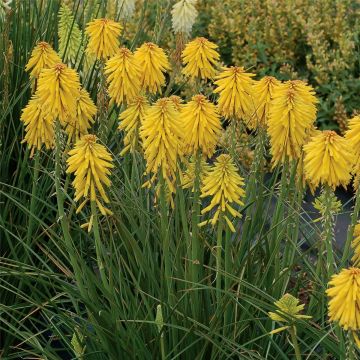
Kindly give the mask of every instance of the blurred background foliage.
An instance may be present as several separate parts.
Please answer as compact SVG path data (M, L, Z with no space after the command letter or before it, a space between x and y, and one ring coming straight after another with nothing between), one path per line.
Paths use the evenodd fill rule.
M315 89L321 100L318 115L318 125L323 129L338 129L342 132L346 126L346 120L360 110L360 100L358 95L360 91L360 2L352 0L291 0L204 0L198 2L199 15L194 27L193 36L206 36L219 46L222 60L226 66L236 64L251 70L260 76L273 75L282 80L295 79L307 80ZM156 1L148 1L146 15L142 21L143 32L150 38L156 22ZM165 32L161 45L168 43L172 48L175 40L172 32ZM136 17L141 18L142 2L138 1ZM126 30L136 32L136 22Z
M346 127L346 121L360 110L360 80L360 2L352 0L291 0L205 0L197 2L199 15L194 27L193 36L206 36L218 45L224 65L239 65L251 70L260 76L273 75L282 80L297 79L307 80L315 89L321 100L318 115L318 126L323 129L338 129L341 133ZM146 13L142 19L143 1L137 1L135 17L141 21L143 35L149 39L156 28L157 9L157 1L147 1ZM166 44L172 47L175 41L173 33L166 31L162 39L162 45ZM127 31L135 34L138 22L132 22ZM114 1L109 1L109 13L115 15Z
M222 1L210 0L201 2L199 14L203 14L197 24L197 31L201 32L205 26L211 39L215 39L220 48L222 59L229 64L239 64L261 75L273 75L284 80L299 78L308 81L315 89L321 100L318 116L318 123L321 128L343 129L346 118L350 117L360 109L360 100L358 95L360 90L359 72L360 68L359 58L360 52L360 2L351 0L330 1L326 0L264 0L226 0Z

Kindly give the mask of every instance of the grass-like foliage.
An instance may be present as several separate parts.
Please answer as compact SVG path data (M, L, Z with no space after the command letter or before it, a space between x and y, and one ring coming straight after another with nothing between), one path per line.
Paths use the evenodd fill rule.
M360 139L357 133L360 117L354 116L344 137L333 131L317 129L318 91L302 80L276 79L271 69L256 74L220 54L227 54L221 37L218 49L216 33L204 18L208 7L193 0L172 1L16 0L0 2L0 317L0 359L356 359L359 355L360 305L359 228L356 224L360 207L359 175ZM338 186L348 187L354 177L354 193L346 242L341 247L334 237L335 216L345 211L333 192ZM314 204L318 212L316 220L303 209L304 198L312 192L318 194ZM232 57L250 60L251 45L244 54ZM271 24L270 34L278 29Z

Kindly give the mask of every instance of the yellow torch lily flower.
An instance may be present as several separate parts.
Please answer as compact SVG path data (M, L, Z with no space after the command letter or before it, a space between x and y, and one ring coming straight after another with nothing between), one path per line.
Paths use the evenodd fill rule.
M199 37L188 43L182 53L182 60L184 65L185 65L182 71L184 75L194 78L209 79L215 78L216 71L215 67L217 64L220 56L216 50L218 46L210 41L203 37Z
M249 124L252 129L255 129L259 126L265 127L267 125L269 114L271 101L272 101L274 97L274 93L276 88L282 84L275 78L271 76L264 76L261 80L256 82L253 86L253 96L255 108L255 112L250 118L250 122Z
M52 67L61 62L61 58L59 56L47 42L42 41L37 44L33 50L30 58L25 68L26 72L30 71L30 77L38 78L42 69L47 69Z
M304 170L306 179L316 188L319 184L327 185L334 188L340 185L346 187L351 179L351 172L354 160L354 155L346 139L340 136L333 131L324 131L311 139L304 147L305 156L304 159Z
M58 117L64 123L68 117L76 117L76 102L80 95L80 86L79 77L75 70L69 68L63 64L58 64L49 69L44 69L40 74L37 93L36 93L44 109L54 118Z
M146 91L148 91L153 94L157 92L161 92L161 87L165 85L165 78L164 73L171 68L167 57L163 49L162 49L155 44L150 42L147 42L137 49L134 54L135 59L137 62L141 72L140 76L140 80L142 88Z
M329 298L328 313L330 321L334 322L338 322L340 326L346 330L360 330L360 310L359 306L360 300L360 269L355 267L351 268L341 270L339 274L334 274L329 282L329 288L325 291Z
M114 167L112 163L112 156L102 144L97 143L97 136L88 134L83 136L80 140L76 142L75 147L68 153L69 157L67 161L68 166L67 173L76 175L72 184L75 189L75 201L84 200L77 209L78 214L88 201L94 201L103 215L112 214L111 211L103 206L102 201L109 204L109 199L105 191L105 187L109 187L111 184L109 177L110 173L110 169Z
M171 193L175 192L175 188L174 184L177 167L177 161L181 155L181 150L183 135L183 126L179 117L179 113L176 109L172 101L168 98L161 98L153 105L149 109L146 113L140 131L146 164L146 174L152 174L155 178L161 170L162 175L168 186Z
M76 116L74 117L69 116L62 125L64 126L65 130L69 137L69 141L72 140L77 141L84 135L88 133L88 130L94 122L94 117L97 111L97 108L91 98L89 94L85 89L80 89L80 95L77 100L76 111Z
M124 148L120 154L122 156L129 151L132 153L136 150L138 142L139 136L140 127L144 120L146 112L149 108L149 104L146 98L142 96L136 96L128 106L119 116L120 123L118 129L125 131L124 142Z
M220 94L218 102L219 112L226 118L241 118L246 121L254 111L254 101L252 97L253 89L253 82L252 78L256 74L246 73L243 67L238 67L237 66L228 68L224 67L222 72L216 77L215 85L219 86L213 91Z
M115 55L119 47L119 38L122 28L120 24L114 21L109 19L102 18L100 19L96 19L92 21L87 24L85 32L89 37L89 41L87 47L87 52L96 56L97 59L105 59Z
M24 122L26 134L22 142L26 142L31 150L30 158L32 157L35 150L40 150L43 144L47 150L54 146L54 118L48 115L43 109L41 101L37 97L33 97L29 102L27 106L24 108L20 119Z
M184 105L181 111L181 115L184 125L184 137L186 149L186 152L190 154L195 154L199 149L205 157L210 157L213 155L217 143L221 134L222 129L219 115L215 106L204 95L200 94L194 96L190 102Z
M358 115L349 120L348 125L348 129L345 133L345 137L354 153L355 158L354 163L354 167L353 171L354 177L354 188L356 192L359 187L360 171L360 116Z
M235 217L241 217L241 214L234 208L234 204L243 205L242 199L245 195L245 192L243 188L244 182L243 178L238 173L238 171L230 156L226 154L221 154L216 160L214 165L204 179L201 189L201 198L211 196L211 203L201 211L201 214L205 214L216 208L212 219L200 223L199 226L202 226L210 222L213 226L218 222L220 215L224 218L228 226L233 233L235 229L228 215Z
M312 88L303 82L298 80L290 81L274 88L273 95L273 99L270 105L270 111L268 119L268 133L270 137L272 160L274 166L285 161L285 159L293 160L299 158L304 144L316 118L316 104L318 101Z
M134 56L130 50L124 47L118 51L118 53L107 61L105 69L105 74L107 77L109 95L119 106L124 102L129 102L140 93L140 70Z

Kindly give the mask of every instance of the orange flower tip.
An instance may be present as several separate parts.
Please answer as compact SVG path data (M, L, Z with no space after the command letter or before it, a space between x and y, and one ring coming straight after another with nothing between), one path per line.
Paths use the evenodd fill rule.
M181 105L183 101L179 96L173 95L169 97L169 98L173 103L177 111L178 109L178 112L181 108Z
M83 136L83 140L85 141L89 144L96 143L97 139L96 135L90 134L85 135Z
M199 104L201 104L205 102L206 101L206 97L202 94L197 94L199 95L194 95L192 99L194 101Z
M43 51L49 48L51 48L51 47L48 43L44 41L41 41L37 43L37 44L42 51L43 49Z
M64 70L67 66L66 65L62 63L57 63L59 64L54 65L54 69L58 72L60 72Z

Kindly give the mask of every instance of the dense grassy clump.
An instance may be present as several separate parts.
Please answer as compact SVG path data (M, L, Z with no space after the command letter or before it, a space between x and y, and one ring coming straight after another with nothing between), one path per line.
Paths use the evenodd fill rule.
M287 91L278 90L265 101L261 94L261 75L275 75L264 67L261 74L248 74L240 62L236 68L221 69L217 46L200 37L188 47L189 60L181 58L181 52L192 37L190 32L172 35L172 1L138 1L132 15L131 1L104 1L14 0L8 7L0 8L0 92L0 241L0 319L1 359L88 359L357 359L355 324L350 329L328 317L326 290L331 276L354 263L351 244L360 206L357 185L346 242L341 249L335 241L334 224L336 215L344 211L333 193L337 185L348 185L351 175L358 176L358 145L353 132L342 137L334 132L321 132L315 128L317 101L314 90L302 82L273 83ZM40 41L49 43L67 66L57 64L56 71L75 69L83 90L89 93L86 104L91 110L85 127L72 131L58 112L52 121L50 148L30 146L22 111L34 94L50 104L43 69L38 78L31 77L25 70L33 49ZM107 168L111 183L102 179L105 196L95 180L97 198L81 194L82 184L70 162L83 154L78 141L85 138L90 148L95 140L105 154L96 169ZM86 24L103 16L117 23L108 34L125 47L112 63L87 46L92 35ZM123 124L134 93L145 97L139 100L141 125L131 135ZM286 121L273 109L294 97L300 102L305 115L294 106L288 131L276 127ZM203 50L211 60L209 67L194 75L191 66L196 63L191 46ZM319 213L316 222L303 210L304 195L318 188L315 206ZM236 82L242 86L234 112L227 105L226 88ZM322 166L312 170L321 150L324 162L341 170L332 183ZM147 62L149 50L160 59L156 82L149 84L146 75L156 71ZM129 76L115 73L120 60L132 65ZM228 207L212 201L217 184L223 184L215 192ZM208 36L208 30L195 24L196 35ZM205 137L193 125L197 121L206 125ZM160 169L150 160L164 154ZM244 58L234 52L227 65ZM337 151L346 162L326 156ZM199 24L203 23L202 3L198 8ZM155 128L161 112L162 123L171 125ZM216 43L216 33L209 24L212 41ZM120 81L109 86L109 74ZM156 142L161 134L165 140L163 148ZM307 172L306 158L315 158ZM88 171L94 179L96 171L89 165ZM44 71L50 78L53 67ZM252 108L263 109L264 117Z

